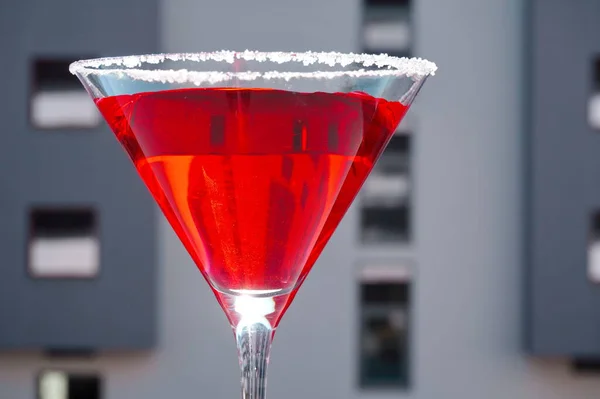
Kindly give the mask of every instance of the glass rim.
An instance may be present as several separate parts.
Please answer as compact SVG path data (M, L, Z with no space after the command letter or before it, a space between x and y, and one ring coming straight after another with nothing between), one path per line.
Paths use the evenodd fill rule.
M435 63L421 58L396 57L385 54L363 54L332 52L266 52L246 50L242 52L221 50L213 52L183 53L162 53L88 59L70 63L69 70L72 74L80 76L94 75L98 76L111 75L121 78L125 77L149 82L174 83L193 83L197 85L205 83L216 83L235 79L243 81L282 79L329 79L341 77L359 78L364 77L407 77L418 80L435 74L437 67ZM338 66L339 70L328 71L294 72L273 71L261 72L246 71L240 72L207 71L182 69L145 69L140 67L158 65L166 61L181 62L187 61L200 63L209 61L233 64L237 60L263 62L267 61L276 64L298 63L305 67L312 64L321 64L332 68ZM345 69L351 64L360 65L362 69ZM380 69L365 69L373 66Z

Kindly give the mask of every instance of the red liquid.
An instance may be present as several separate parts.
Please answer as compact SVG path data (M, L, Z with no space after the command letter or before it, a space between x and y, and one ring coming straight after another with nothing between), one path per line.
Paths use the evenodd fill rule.
M230 293L236 290L256 290L282 294L292 292L301 284L344 215L380 154L407 110L402 104L374 98L362 93L301 93L262 89L184 89L110 97L97 100L97 106L132 159L139 173L177 234L201 271L215 290ZM285 308L291 300L292 294L284 303Z

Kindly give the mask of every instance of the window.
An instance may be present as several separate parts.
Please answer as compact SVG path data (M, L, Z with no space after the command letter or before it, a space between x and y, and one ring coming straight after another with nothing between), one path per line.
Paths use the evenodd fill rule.
M600 57L593 60L592 67L592 92L588 101L588 122L590 126L594 129L600 129Z
M410 375L409 333L410 329L410 270L399 265L394 266L372 267L364 269L361 277L360 294L360 338L359 379L361 388L408 388Z
M386 149L373 169L363 188L361 218L361 224L362 240L364 244L406 242L410 240L410 139L410 135L399 131L391 139Z
M362 191L361 228L361 239L364 244L385 244L409 242L411 237L410 180L410 160L411 138L404 127L407 122L403 121L368 178ZM397 56L410 56L412 40L410 22L411 5L409 0L365 0L362 38L364 51L368 53L386 53Z
M600 359L593 357L588 357L586 358L576 358L571 361L571 367L574 372L578 374L592 375L596 375L600 374Z
M38 399L101 399L101 381L99 376L94 374L73 374L60 371L45 371L39 376L37 384Z
M588 247L588 275L591 281L596 283L600 283L600 212L595 212L591 218Z
M408 7L411 1L407 0L365 0L366 6L369 7L385 6L392 7Z
M363 25L363 47L365 52L372 53L386 53L399 56L409 56L411 47L410 4L409 0L366 0Z
M69 72L69 64L78 58L69 58L67 59L34 59L32 67L32 88L30 102L30 122L36 129L57 129L90 128L99 126L102 118L78 79Z
M32 276L38 278L90 278L97 275L99 268L99 241L97 235L96 216L92 209L77 209L66 208L62 209L34 209L30 214L30 230L28 251L29 271Z

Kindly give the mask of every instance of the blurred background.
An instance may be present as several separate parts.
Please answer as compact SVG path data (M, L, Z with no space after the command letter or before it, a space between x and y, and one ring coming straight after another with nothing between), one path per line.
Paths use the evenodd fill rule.
M224 315L202 277L152 201L130 163L76 79L68 73L68 63L81 58L149 53L230 49L365 52L424 57L439 64L438 74L430 79L278 328L272 351L268 393L271 398L383 399L392 398L431 399L519 398L576 399L600 397L600 161L600 0L529 0L303 0L127 0L79 1L5 0L0 3L1 96L0 107L0 399L84 399L239 398L239 373L234 340Z

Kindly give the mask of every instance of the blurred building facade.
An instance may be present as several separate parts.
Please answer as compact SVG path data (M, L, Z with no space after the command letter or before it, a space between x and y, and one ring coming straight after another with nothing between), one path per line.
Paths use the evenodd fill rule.
M530 247L538 220L528 212L542 191L530 192L530 186L541 187L529 158L546 154L531 148L545 140L528 140L539 87L552 84L551 80L534 80L546 60L555 58L582 38L569 31L598 32L591 18L600 9L588 0L567 9L561 0L496 2L424 0L237 1L142 0L95 2L86 7L62 0L49 5L30 0L11 11L0 5L0 26L13 27L19 36L2 35L0 43L32 71L22 74L7 62L0 64L1 76L22 76L11 84L21 97L0 99L0 116L28 127L5 135L29 134L26 140L0 148L5 194L0 202L6 216L0 235L11 243L0 247L12 262L0 265L0 299L0 399L161 398L167 397L234 398L239 394L239 373L234 342L223 313L181 244L154 206L111 136L94 111L77 104L92 104L59 73L71 59L160 51L168 52L234 49L379 52L428 58L438 63L440 73L429 81L284 318L274 343L269 374L270 398L505 398L586 399L600 396L600 377L593 326L600 324L589 307L584 314L567 304L576 287L586 292L586 274L553 302L548 290L563 269L540 275L537 257L545 246ZM49 235L58 223L78 237L80 257L57 265L44 263L53 249L34 239L33 229ZM78 289L91 308L56 309L62 316L43 320L66 321L68 330L35 322ZM93 169L103 161L66 157L57 170L45 170L45 165L66 150L111 155L108 167ZM594 127L595 84L578 83L591 100L572 113ZM86 164L99 190L88 189L83 178L78 196L66 176ZM560 317L574 315L568 323L588 332L584 339L567 326L568 343L561 334ZM130 232L117 220L103 221L104 215L128 215ZM22 281L33 293L14 301L7 293L17 294ZM100 38L88 47L78 33L87 30ZM585 57L591 67L596 46L571 55ZM62 272L78 279L51 286ZM118 317L97 319L110 305ZM111 269L109 263L130 264L129 271ZM86 342L97 342L103 350L91 354ZM124 197L119 209L110 195L116 191ZM70 324L74 315L95 328ZM594 249L591 245L589 274L594 277ZM555 44L557 53L533 50ZM35 160L22 161L35 146ZM114 188L110 184L119 172L124 175ZM78 106L76 113L60 113L70 106ZM559 319L546 320L554 308ZM41 186L30 193L20 186ZM581 268L587 266L583 244ZM48 340L35 338L46 329ZM48 302L42 313L36 303ZM94 279L118 284L103 286ZM104 253L120 253L114 259Z

